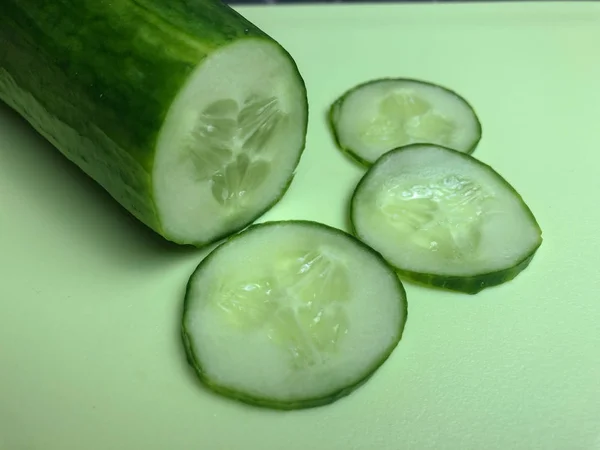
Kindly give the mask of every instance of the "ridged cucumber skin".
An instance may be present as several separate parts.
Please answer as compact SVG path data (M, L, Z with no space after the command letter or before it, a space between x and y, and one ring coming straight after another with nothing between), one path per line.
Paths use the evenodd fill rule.
M539 233L539 240L525 257L510 268L492 272L476 274L469 276L455 276L416 272L394 267L397 273L406 280L426 286L435 287L466 294L475 295L487 288L497 286L512 280L520 273L528 267L543 241L542 230L533 213L522 197L510 183L489 165L477 159L478 164L497 175L504 186L513 192L525 208L528 214ZM368 169L355 188L350 203L349 214L352 234L362 241L366 242L355 227L354 210L354 203L362 185L368 178L371 173ZM391 150L376 160L372 167L383 162L396 153L408 148L414 148L420 146L429 146L429 144L413 144ZM444 148L464 158L475 159L472 155L467 154L448 148Z
M228 230L210 242L183 242L166 234L158 216L153 196L152 175L157 139L169 107L193 70L212 52L241 39L258 39L272 43L289 59L297 74L299 87L306 93L304 83L291 56L274 40L235 11L218 0L114 0L109 2L94 0L56 0L49 2L34 0L4 0L0 17L0 99L13 109L65 156L102 187L138 220L166 239L177 243L204 246L238 230ZM285 186L276 200L264 210L257 213L255 219L275 204L287 192Z
M391 344L387 350L377 362L371 366L367 372L361 379L350 385L342 387L324 396L293 401L285 402L270 398L252 396L242 393L221 385L210 378L206 373L195 355L196 354L190 334L185 325L187 310L193 296L192 287L195 274L201 270L205 265L210 264L213 256L221 247L236 239L242 238L255 229L261 227L277 226L285 224L324 228L330 231L345 235L377 257L380 263L384 266L394 270L381 255L349 233L316 221L291 219L287 220L269 221L251 225L244 230L230 237L219 245L205 258L198 265L189 279L186 289L183 306L183 313L181 325L181 336L187 362L203 385L210 390L229 399L255 407L278 410L293 410L314 408L327 405L347 396L368 381L390 356L402 339L408 315L407 296L403 285L400 279L396 277L399 295L402 300L403 319L399 324L399 335L397 340Z
M383 77L363 82L352 87L341 94L330 106L327 116L327 122L335 144L338 149L356 163L364 168L368 168L375 163L363 158L354 150L342 144L339 131L336 123L337 117L346 98L356 91L368 85L387 81L394 82L409 82L422 83L434 86L447 92L459 98L471 108L474 112L478 133L478 138L468 150L463 153L471 154L475 151L482 137L483 130L482 125L472 105L465 99L456 92L444 86L415 78L405 78Z

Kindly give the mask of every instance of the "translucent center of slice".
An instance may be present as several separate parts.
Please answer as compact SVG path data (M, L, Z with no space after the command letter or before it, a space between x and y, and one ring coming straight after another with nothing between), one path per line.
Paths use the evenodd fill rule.
M308 251L302 252L283 253L276 258L270 266L263 269L264 276L234 281L227 279L221 279L214 295L218 300L216 304L229 322L244 331L254 331L266 334L274 345L281 346L288 355L290 366L298 370L309 368L319 364L324 364L337 350L341 340L348 331L348 320L343 304L349 300L349 283L347 270L341 261L336 261L324 252Z
M184 157L190 159L194 165L198 181L210 181L212 194L217 202L226 207L237 207L242 204L245 195L258 187L267 177L271 169L270 159L272 155L264 154L263 150L276 128L287 116L279 110L276 98L266 98L250 97L241 105L232 99L221 99L210 104L199 113L196 121L197 125L189 136Z
M409 89L401 89L393 92L384 97L379 104L378 115L371 120L362 131L361 136L366 143L375 144L387 142L390 148L398 147L414 143L435 143L439 145L449 145L452 141L455 126L452 121L435 110L430 103L420 97L413 91Z
M406 180L391 180L384 184L377 197L377 206L389 222L398 232L400 240L404 239L422 249L426 249L450 260L470 259L478 250L481 240L481 229L484 220L489 220L493 210L494 198L479 185L466 177L450 175L435 181L418 183Z

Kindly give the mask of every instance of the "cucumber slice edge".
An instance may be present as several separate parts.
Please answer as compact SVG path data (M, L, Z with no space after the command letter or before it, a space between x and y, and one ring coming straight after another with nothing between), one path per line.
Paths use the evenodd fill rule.
M407 281L425 287L431 288L431 287L443 289L465 294L475 295L484 290L491 287L497 286L512 280L528 267L534 256L541 244L541 239L539 244L531 250L531 253L515 265L508 269L492 272L478 274L468 277L451 276L413 272L396 268L397 273Z
M184 348L186 361L204 387L231 400L251 406L279 410L293 410L306 409L328 405L350 394L369 380L388 359L394 351L404 336L408 314L408 307L406 291L400 278L395 276L396 284L401 300L401 307L403 315L399 327L398 337L381 356L381 358L371 365L362 377L355 382L322 396L300 400L282 401L264 397L251 396L214 382L205 372L202 366L195 356L194 345L186 326L186 318L189 305L194 277L205 265L209 263L218 250L236 239L243 237L245 233L258 228L290 224L295 224L325 228L331 232L341 233L374 256L383 266L395 271L394 267L385 260L382 255L352 234L341 229L333 227L317 221L298 219L282 219L252 224L241 231L231 235L208 254L196 267L188 279L184 296L180 333Z
M343 145L336 126L334 125L346 95L350 93L351 90L349 90L336 100L330 107L327 116L327 122L334 141L335 146L354 163L357 164L363 168L368 168L371 164L370 162L360 156L351 149ZM352 89L358 88L360 86L356 86Z

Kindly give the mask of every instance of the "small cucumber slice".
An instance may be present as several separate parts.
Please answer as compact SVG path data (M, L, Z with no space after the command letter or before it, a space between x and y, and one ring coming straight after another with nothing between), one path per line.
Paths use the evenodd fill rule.
M330 109L330 124L338 147L362 164L368 166L387 151L398 147L416 143L423 143L440 145L466 153L472 153L481 139L482 127L473 109L465 99L455 92L441 86L424 81L400 78L376 79L359 85L347 91L334 102Z
M319 223L307 221L280 221L253 225L220 245L200 264L189 280L184 307L182 334L188 360L203 383L218 393L250 404L279 409L296 409L324 405L347 395L363 382L386 360L401 338L407 314L405 292L397 275L380 255L349 234Z
M521 197L510 184L489 166L469 155L439 146L415 144L390 151L384 155L368 170L356 188L351 201L351 221L357 237L380 253L402 276L417 282L472 294L486 288L511 280L527 267L542 242L542 232L534 216Z

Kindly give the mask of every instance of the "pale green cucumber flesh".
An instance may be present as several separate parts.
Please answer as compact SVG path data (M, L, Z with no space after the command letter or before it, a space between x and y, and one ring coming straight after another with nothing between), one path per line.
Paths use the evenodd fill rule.
M278 409L308 408L330 403L349 394L368 379L389 356L401 338L407 314L405 291L395 272L377 253L354 237L340 230L312 221L277 221L254 225L227 240L202 261L190 278L186 292L182 322L182 337L188 360L205 386L222 395L253 405Z
M337 146L361 164L368 166L386 152L395 148L416 143L424 143L440 145L466 153L472 153L481 139L482 131L481 124L473 108L462 96L447 88L426 81L403 78L387 78L368 81L350 89L340 96L331 106L329 116L329 123Z
M420 283L473 294L486 288L511 280L527 267L542 242L542 232L533 214L517 191L499 174L489 166L469 155L444 147L422 144L414 144L388 152L378 159L357 185L351 201L351 218L354 234L381 254L404 277Z
M279 46L263 39L244 39L215 52L194 72L175 100L166 118L158 140L153 172L154 196L164 231L179 241L210 242L243 228L254 220L281 198L291 181L303 149L307 123L306 92L292 62Z
M292 58L279 44L219 0L174 0L167 3L159 0L69 1L5 0L0 21L0 98L27 120L43 136L138 219L168 240L184 244L204 245L243 228L275 204L289 186L304 146L308 112L305 85Z

